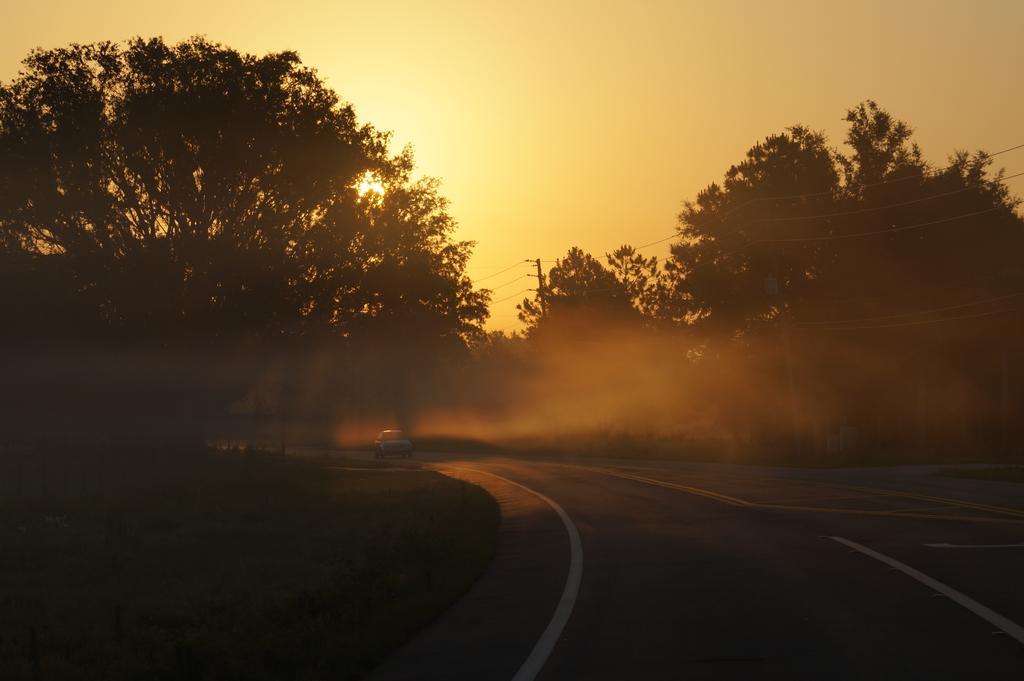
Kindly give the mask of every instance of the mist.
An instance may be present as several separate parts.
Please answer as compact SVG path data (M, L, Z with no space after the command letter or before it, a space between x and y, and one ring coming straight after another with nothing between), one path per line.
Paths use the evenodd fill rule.
M289 439L343 448L365 448L381 428L404 428L427 448L490 448L527 452L635 456L732 461L792 461L826 466L898 458L902 460L971 459L980 450L999 458L1003 441L1017 437L1015 426L1002 420L1007 401L1018 399L1019 389L1007 390L999 347L962 356L962 362L939 365L924 353L948 352L932 329L911 331L885 349L862 334L785 329L776 324L728 343L714 343L687 330L646 328L621 319L586 314L564 318L530 338L495 335L463 355L440 362L406 355L404 363L340 362L326 350L303 366L289 417ZM785 336L788 332L792 350L787 358Z

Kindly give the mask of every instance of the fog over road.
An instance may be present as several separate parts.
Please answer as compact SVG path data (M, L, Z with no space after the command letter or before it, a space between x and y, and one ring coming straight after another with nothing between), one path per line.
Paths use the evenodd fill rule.
M535 679L1024 679L1024 587L1024 488L1014 484L930 477L924 468L817 470L659 462L580 461L422 455L421 463L488 488L502 505L503 521L495 562L467 596L377 670L371 679L534 679L528 669L516 677L564 600L571 562L569 534L553 508L530 489L562 508L581 536L582 579L568 618Z

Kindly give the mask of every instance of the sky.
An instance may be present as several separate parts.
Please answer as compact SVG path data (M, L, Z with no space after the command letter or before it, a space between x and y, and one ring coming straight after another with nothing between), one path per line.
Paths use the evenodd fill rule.
M1024 142L1024 95L1019 68L1024 62L1024 2L1012 1L715 2L651 1L388 2L296 1L290 3L180 0L172 3L50 1L10 3L0 24L0 80L9 81L30 48L158 35L172 42L197 34L249 53L294 50L368 122L393 132L396 149L412 144L420 174L438 177L459 226L456 237L477 242L468 274L479 279L514 265L510 271L483 281L498 301L533 285L525 258L559 258L573 245L599 256L624 243L642 244L671 235L683 202L717 179L756 142L797 122L826 132L836 146L842 143L844 111L865 99L872 98L914 127L927 159L940 164L955 149L995 151ZM493 305L490 329L518 329L514 305L523 295ZM1024 171L1024 152L998 157L1009 172ZM667 243L644 252L664 256ZM1024 195L1020 177L1010 185Z

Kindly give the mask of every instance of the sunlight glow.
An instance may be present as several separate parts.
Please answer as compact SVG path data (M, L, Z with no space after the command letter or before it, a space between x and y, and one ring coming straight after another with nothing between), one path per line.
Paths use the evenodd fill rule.
M353 186L360 198L366 197L369 194L375 197L382 197L385 192L385 187L382 181L371 171L365 171Z

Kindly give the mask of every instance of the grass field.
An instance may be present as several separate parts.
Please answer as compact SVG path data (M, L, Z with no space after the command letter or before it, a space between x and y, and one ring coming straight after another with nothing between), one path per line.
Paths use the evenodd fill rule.
M429 472L386 469L340 470L242 454L205 454L163 467L174 474L146 476L144 451L133 459L105 459L107 470L81 479L57 474L60 466L50 464L41 487L34 461L18 469L18 482L0 491L0 674L5 680L154 679L352 679L364 673L466 591L493 555L498 517L496 503L479 488ZM69 466L76 475L89 473L88 466Z

